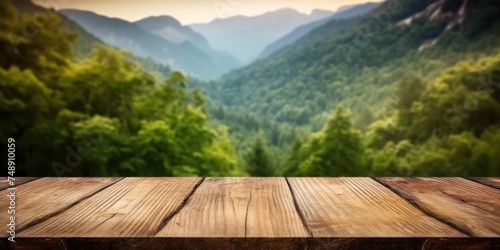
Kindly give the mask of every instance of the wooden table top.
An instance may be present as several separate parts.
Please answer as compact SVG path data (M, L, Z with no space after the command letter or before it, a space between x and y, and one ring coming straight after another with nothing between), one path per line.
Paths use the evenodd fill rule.
M256 237L296 238L331 237L500 237L500 178L281 178L168 178L17 178L16 203L16 237L229 237L233 238ZM9 191L4 180L0 184L0 195L6 202L0 202L0 211L8 211L7 195ZM5 225L9 222L7 216L0 216L0 225ZM1 230L3 237L7 237L6 230Z

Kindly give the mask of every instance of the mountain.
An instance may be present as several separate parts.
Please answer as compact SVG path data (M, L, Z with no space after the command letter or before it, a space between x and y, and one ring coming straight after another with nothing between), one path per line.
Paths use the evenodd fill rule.
M335 11L326 10L320 9L313 9L310 15L311 20L313 21L323 19L332 15L337 12Z
M349 18L357 16L363 16L369 13L376 8L382 3L379 2L367 2L367 3L351 6L344 8L341 7L330 19L326 19L328 20Z
M352 17L365 15L377 7L381 3L364 3L366 4L344 6L339 8L334 14L320 20L309 23L296 28L294 30L266 47L260 55L259 58L264 58L284 47L292 43L309 32L315 28L325 24L329 21L336 19L348 18Z
M342 12L358 5L359 4L349 4L351 5L346 5L339 7L336 11L337 13Z
M500 6L493 0L464 1L446 0L409 0L404 2L396 1L383 2L369 17L333 20L315 29L292 44L264 59L257 61L246 67L232 71L224 76L216 83L211 95L226 106L246 110L269 118L278 117L282 121L298 125L313 124L315 129L319 129L327 118L329 111L334 110L337 105L342 104L351 109L356 125L364 129L377 118L389 116L394 112L392 107L397 87L404 77L421 76L424 81L430 81L442 71L464 60L498 53L500 46L500 35L497 31L500 26ZM380 27L368 33L368 27Z
M81 59L87 57L94 47L95 44L100 44L106 46L110 46L86 30L77 23L64 15L53 10L47 9L31 2L31 0L19 0L12 3L20 13L32 14L37 13L46 13L57 16L60 18L62 25L67 32L74 34L78 36L72 44L73 56L77 59ZM171 71L169 67L156 62L150 58L146 58L135 55L128 55L127 58L141 64L143 68L151 72L158 72L162 78L167 77Z
M12 1L12 3L20 12L27 13L34 13L38 11L44 12L49 11L40 6L33 3L32 0L15 0L17 1Z
M144 29L162 37L172 42L177 44L188 41L197 46L202 46L207 43L205 38L200 34L195 32L189 27L183 26L179 21L174 18L170 16L152 16L140 20L133 23Z
M183 26L179 21L172 17L168 16L153 16L134 22L135 24L143 29L161 37L175 44L179 44L189 42L208 55L209 55L212 60L223 73L230 71L230 70L241 66L241 62L228 53L215 50L211 47L206 39L200 34L194 31L189 26Z
M194 30L200 33L207 39L214 49L219 50L226 51L235 56L244 63L248 63L255 59L264 48L267 45L301 25L307 23L323 18L333 13L333 12L317 10L310 15L304 14L292 9L286 8L251 17L243 16L236 16L223 19L216 19L209 23L205 24L194 24L188 25Z
M159 63L168 65L174 69L178 69L197 77L212 78L217 77L221 72L209 56L188 41L177 44L149 32L141 28L137 25L121 19L115 18L111 18L88 11L66 9L59 12L76 22L92 34L108 44L119 48L128 50L139 56L151 58Z
M68 32L78 34L78 38L73 44L73 52L76 57L79 58L83 57L88 54L91 50L93 45L96 43L105 44L101 40L88 32L82 27L77 23L73 21L67 17L63 15L58 15L63 25ZM32 14L35 13L50 13L51 15L55 14L53 10L45 9L45 8L35 4L30 0L16 0L18 1L13 1L13 5L22 13Z

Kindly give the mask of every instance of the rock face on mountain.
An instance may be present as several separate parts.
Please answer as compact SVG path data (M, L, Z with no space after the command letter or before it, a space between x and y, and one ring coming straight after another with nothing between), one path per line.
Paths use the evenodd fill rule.
M314 29L291 44L261 60L225 75L219 80L217 86L224 90L223 95L216 95L221 102L228 106L242 108L266 116L274 116L278 114L288 121L299 125L323 119L325 110L331 110L341 103L347 106L354 112L356 119L363 119L360 114L367 113L366 104L381 115L390 107L394 88L406 73L411 72L428 77L463 60L486 53L493 53L498 43L498 32L494 31L500 26L499 4L492 0L471 1L467 0L413 0L405 1L391 0L382 4L367 16L347 19L334 19Z

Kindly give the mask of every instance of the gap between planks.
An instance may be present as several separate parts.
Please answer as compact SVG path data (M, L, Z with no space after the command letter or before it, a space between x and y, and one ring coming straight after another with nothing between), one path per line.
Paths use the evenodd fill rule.
M290 184L294 189L300 209L303 213L308 226L313 232L315 237L383 237L389 235L393 237L462 237L466 235L432 217L428 216L392 191L371 178L352 178L342 177L340 178L290 178Z
M151 237L165 218L171 213L176 210L193 188L202 178L160 178L156 177L148 178L133 178L126 178L120 182L71 208L60 214L44 222L23 231L20 236L25 237Z
M124 177L120 177L113 181L108 184L107 184L100 188L87 194L75 201L71 203L66 206L55 211L40 218L34 220L30 222L25 225L21 226L17 229L17 233L19 233L45 221L46 221L58 215L63 213L69 209L75 206L97 194L102 191L114 185L124 179L126 179Z
M186 206L193 195L197 190L201 184L205 181L206 177L202 177L200 180L186 196L176 209L167 215L161 222L151 237L153 237L159 233L171 220L176 214L177 214Z
M478 237L498 237L500 231L497 226L500 221L500 193L498 189L481 183L458 177L450 178L407 178L398 177L394 178L373 178L377 181L408 201L423 212L452 227L469 236ZM464 193L462 190L468 190Z
M413 201L413 200L409 199L396 190L391 186L379 180L378 177L371 177L371 178L385 187L389 190L408 202L417 209L421 211L428 216L433 218L441 222L470 237L472 236L469 231L462 229L464 228L459 227L447 220L445 220L439 216L437 216L433 213L429 212L427 209L423 209L420 205Z
M193 196L205 187L200 187L206 180L206 178L201 178L191 189L184 197L181 201L174 210L167 214L161 221L157 228L151 232L154 236L164 229L169 224L174 222L173 218L189 206ZM89 198L114 185L124 179L122 178L86 195L66 206L50 214L44 216L41 221L38 219L29 223L21 229L24 230L60 214ZM288 188L282 189L284 190L288 189L290 193L290 197L293 202L292 206L290 208L295 210L299 218L302 225L309 235L309 237L313 237L312 231L308 227L307 221L304 215L304 211L301 210L296 195L297 195L291 184L289 179L285 177L284 179ZM462 231L460 226L459 228L449 224L432 214L427 213L425 209L423 209L406 197L405 197L391 187L383 183L376 178L371 178L388 190L388 192L393 193L404 200L409 203L418 210L432 218L453 228L458 231L470 236L471 235L468 230ZM249 212L250 204L252 200L252 190L250 190L250 196L247 204L246 205L246 211L244 221L244 237L247 237L247 227L248 227L247 223ZM472 183L480 184L473 181L469 181ZM480 185L485 187L492 188L485 185ZM258 199L259 195L255 198Z
M187 202L166 224L155 236L160 237L233 237L237 238L266 237L310 237L299 216L295 207L291 191L283 177L276 177L272 178L207 178Z
M314 235L312 231L308 228L306 220L303 213L300 208L294 191L289 181L288 177L285 177L285 180L291 193L294 205L297 212L305 229L309 235L310 237L314 237Z
M464 178L466 179L480 184L500 190L500 178L482 177L467 177L469 178Z

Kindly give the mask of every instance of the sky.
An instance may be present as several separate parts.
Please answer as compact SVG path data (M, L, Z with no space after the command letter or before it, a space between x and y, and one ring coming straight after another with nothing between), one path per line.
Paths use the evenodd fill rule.
M175 18L185 25L195 23L207 23L217 18L225 18L237 15L253 16L283 8L291 8L303 13L309 14L314 9L335 10L342 6L368 2L379 2L382 0L34 0L34 2L40 5L57 9L74 9L87 10L110 17L115 17L131 21L136 21L149 16L169 15Z

